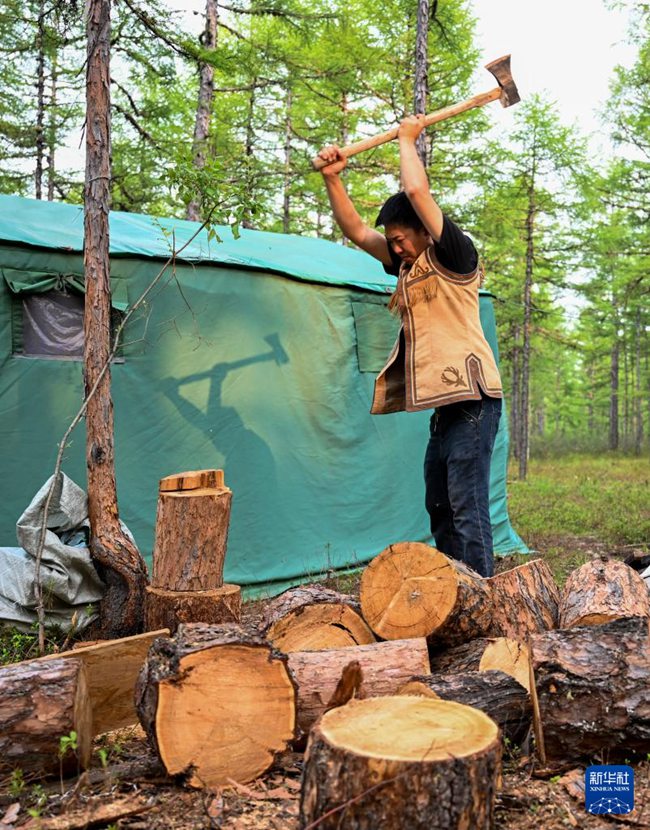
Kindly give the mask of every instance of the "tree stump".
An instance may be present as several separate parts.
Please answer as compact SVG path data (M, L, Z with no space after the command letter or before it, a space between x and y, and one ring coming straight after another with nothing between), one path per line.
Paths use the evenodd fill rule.
M352 691L359 698L396 694L400 687L414 674L425 674L429 672L429 664L426 641L420 638L397 641L392 641L348 648L306 652L293 652L288 655L288 663L298 687L298 724L302 735L306 735L313 724L327 709L346 702L341 696L340 682L346 667L356 664L358 668L356 687Z
M153 587L177 591L209 591L223 586L223 571L229 525L232 491L223 484L222 470L207 470L180 474L162 479L160 484L156 525L156 535L153 553L153 571L151 583ZM206 482L214 482L217 486L206 486Z
M214 626L195 624L180 626L175 638L156 641L140 674L136 688L136 707L143 728L168 773L195 787L219 787L232 779L243 783L258 777L271 765L277 752L284 750L295 735L296 713L296 691L286 658L260 637L250 635L237 625Z
M378 636L385 639L399 639L425 636L433 643L452 645L482 636L489 630L491 613L491 595L484 579L462 563L448 557L436 549L422 543L404 542L389 546L376 557L363 572L361 583L361 605L364 618Z
M359 613L360 606L352 596L338 593L317 584L292 588L278 596L267 605L262 622L261 631L275 647L284 652L319 650L369 644L375 642L375 638Z
M632 568L620 561L597 559L586 563L572 572L567 579L560 601L559 614L559 627L563 629L583 625L598 625L624 617L650 617L650 594L643 578Z
M203 591L170 591L150 586L146 588L146 603L145 626L149 631L167 627L173 634L181 623L200 622L210 624L239 623L241 619L241 586L226 583L219 588Z
M494 636L502 636L525 641L529 635L556 628L558 620L559 591L550 569L544 560L537 559L491 577L487 581L491 590L494 607L492 626L488 633Z
M501 743L497 725L480 711L454 702L406 696L353 701L325 714L310 734L304 765L299 824L301 830L318 821L318 830L393 830L403 828L410 830L455 829L487 830L493 826L494 803L500 769Z
M64 772L71 772L88 765L91 753L92 731L92 711L87 689L86 677L81 661L73 659L53 659L47 662L33 661L10 665L0 669L0 770L9 771L20 768L26 780L59 773L61 764ZM77 751L70 750L60 759L61 739L76 732Z
M534 636L531 641L531 654L537 705L534 712L538 747L543 764L550 760L574 760L582 756L592 756L602 753L609 762L638 752L646 755L650 746L650 638L647 618L619 619L601 626L560 630Z
M482 672L465 672L458 674L413 676L399 691L399 695L416 695L453 701L477 708L492 718L502 730L505 737L513 743L519 743L527 736L531 723L531 699L528 690L508 674L497 670L490 670Z

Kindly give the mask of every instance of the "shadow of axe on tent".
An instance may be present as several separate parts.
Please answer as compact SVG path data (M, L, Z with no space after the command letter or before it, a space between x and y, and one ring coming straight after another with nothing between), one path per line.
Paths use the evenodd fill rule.
M518 102L520 97L512 76L510 65L510 55L506 55L487 64L485 68L492 73L498 82L498 86L489 92L482 93L457 104L439 110L425 116L424 121L425 126L429 126L456 116L471 109L481 107L498 99L504 107L508 107ZM349 157L389 142L397 138L399 127L395 127L387 132L359 141L341 148L342 155ZM319 157L312 159L312 165L315 170L320 170L330 163Z

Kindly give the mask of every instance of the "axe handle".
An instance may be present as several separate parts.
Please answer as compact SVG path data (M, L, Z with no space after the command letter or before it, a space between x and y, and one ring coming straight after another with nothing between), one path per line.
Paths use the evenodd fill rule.
M464 101L447 107L425 116L424 123L427 127L433 124L456 116L471 109L481 107L500 98L502 93L501 87L497 87L487 93L482 93ZM351 144L341 148L341 152L344 156L349 157L376 147L393 140L397 137L399 127L390 130L380 134ZM312 165L315 170L320 170L329 164L317 155L312 161Z

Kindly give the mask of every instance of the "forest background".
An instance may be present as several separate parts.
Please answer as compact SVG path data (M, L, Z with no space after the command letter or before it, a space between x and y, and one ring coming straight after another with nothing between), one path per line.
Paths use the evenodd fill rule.
M474 94L480 54L473 3L447 0L383 0L381 7L369 0L207 0L200 39L187 29L186 18L159 0L115 0L112 27L112 210L201 219L216 205L213 221L263 230L321 236L346 245L331 218L320 175L311 172L310 160L326 142L344 143L385 130L415 109L414 92L428 112ZM634 60L612 71L609 102L601 114L614 151L603 160L591 154L586 135L563 121L554 102L540 95L526 96L507 121L485 108L429 129L424 151L432 189L446 211L474 237L486 269L486 287L494 293L514 455L523 479L530 456L610 449L641 455L650 451L650 222L650 3L616 2L630 20L626 37ZM65 166L72 136L82 136L85 107L85 36L82 6L68 0L4 0L0 15L0 192L82 204L84 164ZM345 174L347 187L364 218L372 224L382 201L399 187L397 147L390 144L354 159ZM425 76L414 78L416 49L426 49Z

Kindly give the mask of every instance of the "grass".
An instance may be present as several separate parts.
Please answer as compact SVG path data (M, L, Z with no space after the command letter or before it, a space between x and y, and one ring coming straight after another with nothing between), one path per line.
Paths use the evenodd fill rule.
M516 479L516 471L513 466L508 484L510 517L513 524L530 548L543 554L549 563L558 582L563 583L570 571L596 554L614 554L620 556L637 548L644 550L650 549L650 461L646 458L633 458L604 453L597 456L574 455L561 458L531 460L528 478L524 483Z

